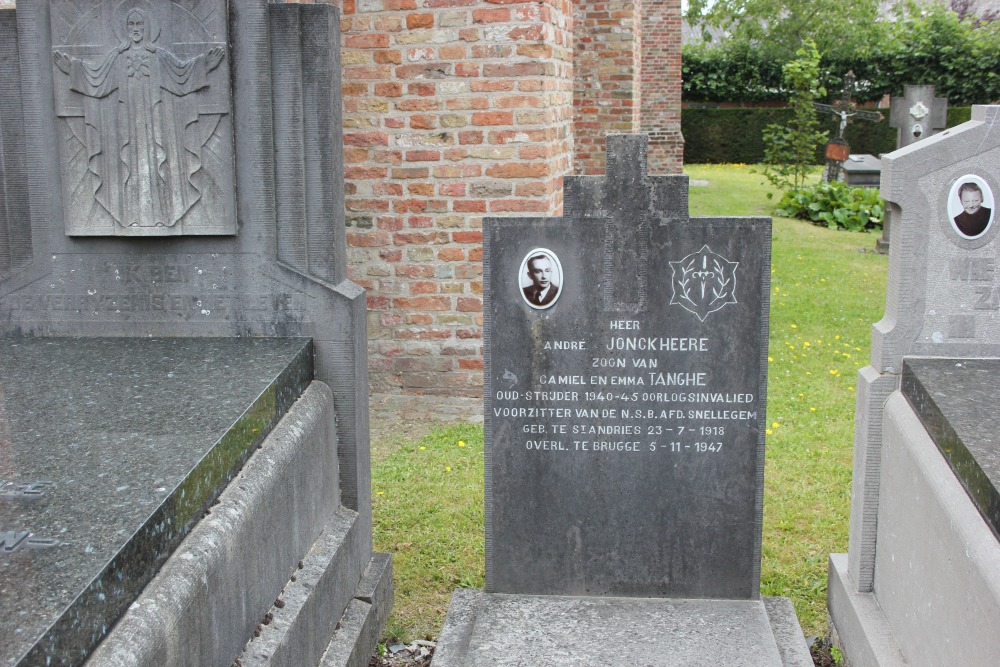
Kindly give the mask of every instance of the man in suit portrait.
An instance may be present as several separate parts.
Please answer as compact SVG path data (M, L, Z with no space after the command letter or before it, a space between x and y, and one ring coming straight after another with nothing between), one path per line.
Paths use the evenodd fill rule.
M538 307L550 305L558 295L559 285L553 282L553 262L546 254L536 254L527 260L527 273L532 282L529 286L522 288L526 300L531 304Z
M954 217L954 222L959 231L967 237L976 237L983 233L990 222L991 210L983 206L984 197L981 187L974 182L966 182L960 186L957 193L963 210L960 214Z

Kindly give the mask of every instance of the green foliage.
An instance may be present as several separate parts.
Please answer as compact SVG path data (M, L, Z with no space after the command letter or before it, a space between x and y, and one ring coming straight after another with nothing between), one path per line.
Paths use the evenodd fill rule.
M842 41L822 38L823 31L813 35L823 56L820 65L820 84L835 98L842 89L844 75L852 69L859 79L854 97L858 102L874 102L886 95L902 95L904 84L936 85L938 95L948 98L951 105L985 104L1000 100L1000 20L981 24L971 19L963 20L940 4L928 4L919 13L914 12L894 22L887 20L871 21L875 29L859 44L849 32L856 27L852 22L833 25L845 31ZM695 43L684 47L682 63L685 101L754 104L783 101L789 93L782 80L780 64L789 58L787 47L776 48L767 35L753 41L737 36L720 44Z
M812 40L823 53L864 53L870 45L879 42L886 26L877 21L881 0L690 0L685 18L692 24L724 29L728 34L729 41L740 44L759 45L766 54L780 62L789 60L807 39Z
M786 107L753 107L701 108L689 107L682 109L682 130L684 138L684 164L722 163L727 164L757 164L763 162L764 148L762 137L764 129L768 124L788 124L792 112ZM848 124L845 136L853 153L879 155L896 150L897 130L889 126L888 113L883 109L884 120L876 123L860 122ZM947 127L953 127L971 119L971 107L948 106ZM835 134L839 119L823 114L819 119L821 130ZM812 164L823 164L822 147L818 147Z
M816 97L826 94L818 79L820 55L814 43L808 39L796 53L796 58L783 66L783 79L786 86L792 93L789 102L792 118L788 124L769 124L763 132L764 152L764 175L774 187L784 190L800 187L804 182L810 166L813 162L817 147L825 141L827 135L819 130L819 123L813 104Z
M831 228L852 231L862 231L881 228L884 215L883 203L878 188L851 187L840 181L817 183L794 188L785 192L775 211L775 215L804 219Z
M835 646L831 646L830 651L831 656L837 665L844 665L844 657L843 653L839 647Z

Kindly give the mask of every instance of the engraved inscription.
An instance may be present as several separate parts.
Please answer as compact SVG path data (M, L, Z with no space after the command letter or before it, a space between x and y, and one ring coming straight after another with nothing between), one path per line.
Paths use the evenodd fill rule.
M0 480L0 500L17 501L30 501L39 499L46 495L47 491L55 482L42 480L25 483L20 483L12 481Z
M759 402L753 387L720 386L710 369L720 341L704 336L673 337L641 334L641 319L608 321L608 332L593 346L584 341L545 340L541 348L586 356L586 374L543 374L533 379L529 386L518 388L516 376L508 389L495 390L491 417L524 420L519 426L524 450L542 452L618 453L624 455L710 455L722 453L739 440L742 448L754 440L759 414ZM682 370L673 367L687 359L694 359L694 367ZM568 355L559 357L563 363L570 361ZM537 407L541 401L552 407Z
M225 61L225 35L214 34L203 21L219 20L202 6L216 3L198 2L194 12L183 10L174 3L128 2L115 5L104 1L74 17L76 21L66 35L70 42L53 48L52 59L56 70L57 112L69 130L60 142L68 234L154 236L192 233L235 233L235 219L231 220L228 232L221 230L219 216L227 216L226 196L219 192L229 178L233 141L227 118L229 114L228 76L218 67ZM195 29L182 30L163 24L182 14ZM160 33L168 27L175 32L170 39ZM72 10L63 5L64 18Z
M24 549L38 549L56 546L60 543L56 539L38 537L29 531L6 531L0 530L0 555L6 555L14 553Z

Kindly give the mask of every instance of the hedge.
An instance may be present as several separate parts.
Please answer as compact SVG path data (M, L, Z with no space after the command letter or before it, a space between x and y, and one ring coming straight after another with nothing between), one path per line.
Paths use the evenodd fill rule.
M763 156L762 133L767 124L787 122L791 116L790 109L777 107L763 108L686 108L682 110L682 132L685 140L684 163L738 163L755 164L760 162ZM883 120L877 123L853 123L848 125L845 137L850 145L852 153L867 153L875 155L890 152L896 148L897 130L889 126L888 109L883 109ZM971 107L948 107L947 127L952 127L971 119ZM824 116L824 128L834 137L837 130L838 120L830 116ZM823 161L822 149L817 151L816 163L820 165Z

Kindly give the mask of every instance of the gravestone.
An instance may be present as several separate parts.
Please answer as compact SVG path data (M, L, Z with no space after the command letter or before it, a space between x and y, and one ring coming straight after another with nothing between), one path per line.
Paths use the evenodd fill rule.
M880 181L881 167L880 160L871 154L851 154L841 165L842 180L850 186L869 187L878 187Z
M934 135L945 129L947 122L947 98L936 97L934 85L924 85L920 86L906 84L903 97L893 97L890 106L890 126L898 129L897 149ZM883 232L876 244L876 251L883 254L888 253L891 237L892 216L887 213L883 221Z
M486 503L486 591L457 591L440 639L434 665L579 664L584 655L595 664L608 664L632 650L658 656L656 664L679 664L700 654L714 664L796 665L794 655L809 657L799 630L797 641L776 640L774 626L798 626L793 613L776 601L767 608L759 596L770 265L770 220L765 218L688 218L686 177L645 174L646 136L609 135L606 177L566 177L563 218L487 219L484 224ZM516 655L498 648L518 637Z
M905 84L903 96L892 98L890 104L890 127L898 129L897 148L901 148L941 132L947 126L947 98L937 97L934 85L915 85Z
M999 247L995 197L1000 187L1000 139L994 129L1000 117L1000 106L975 106L971 121L883 156L882 193L893 220L885 317L873 327L871 364L859 371L849 546L848 553L831 555L828 605L832 621L849 659L860 664L989 664L1000 650L995 629L1000 617L1000 547L993 529L991 461L996 457L995 442L982 436L982 426L993 432L996 418L990 398L995 363L980 360L1000 356L1000 281L997 274Z
M365 294L346 278L340 113L339 12L331 6L209 0L21 0L15 10L0 10L0 381L0 444L0 507L0 597L8 623L0 624L0 665L38 665L39 655L63 665L231 665L238 654L243 664L365 665L391 605L391 561L373 553L368 440ZM56 370L18 361L23 355L53 360ZM247 644L266 615L273 619Z

